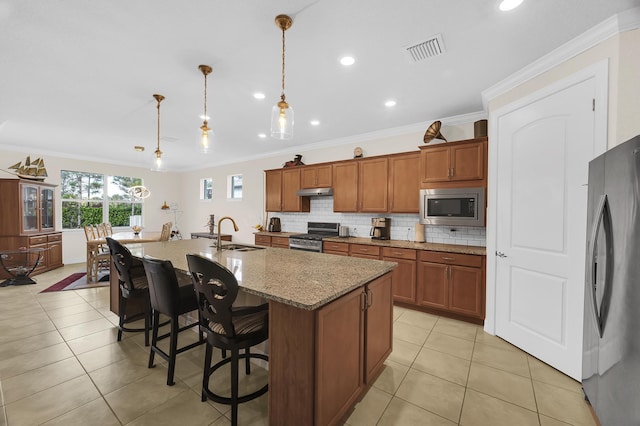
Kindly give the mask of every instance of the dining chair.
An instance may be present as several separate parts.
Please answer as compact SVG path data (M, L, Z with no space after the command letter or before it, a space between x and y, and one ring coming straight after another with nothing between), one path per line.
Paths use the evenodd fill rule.
M168 222L164 224L163 223L160 239L160 241L167 241L170 239L171 235L172 222Z

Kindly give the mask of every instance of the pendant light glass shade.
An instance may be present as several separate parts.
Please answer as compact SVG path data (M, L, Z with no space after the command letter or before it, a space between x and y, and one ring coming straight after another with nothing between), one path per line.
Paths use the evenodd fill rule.
M154 153L154 157L152 166L150 170L159 172L166 171L166 161L162 157L163 152L160 149L160 102L166 98L163 95L155 94L153 96L157 102L157 147Z
M201 134L199 148L201 152L205 154L209 152L210 148L211 130L208 126L207 105L207 75L212 72L212 68L207 65L199 65L199 69L202 73L204 77L204 106L203 123L201 127L200 126Z
M276 139L287 140L293 138L294 114L293 108L289 106L285 99L285 31L291 27L292 23L292 19L286 15L279 15L275 18L275 22L282 32L282 72L281 89L282 87L281 100L272 108L271 121L271 137Z
M271 137L276 139L285 140L292 139L293 135L294 115L293 107L291 107L283 100L274 105L272 109L271 120Z

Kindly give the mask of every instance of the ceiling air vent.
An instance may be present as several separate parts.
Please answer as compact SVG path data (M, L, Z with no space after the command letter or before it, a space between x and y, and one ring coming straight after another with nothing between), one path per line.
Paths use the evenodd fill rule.
M443 54L445 49L441 33L437 34L426 40L408 45L403 48L407 57L410 62L417 62Z

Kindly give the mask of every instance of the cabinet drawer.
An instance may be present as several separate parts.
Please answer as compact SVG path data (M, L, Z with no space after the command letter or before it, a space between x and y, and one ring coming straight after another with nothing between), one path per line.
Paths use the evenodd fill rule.
M258 245L270 246L271 244L271 238L270 236L262 235L255 235L255 244Z
M431 262L445 264L450 264L474 267L482 267L482 256L453 253L430 251L421 251L419 257L419 261Z
M383 257L398 258L412 260L416 260L417 255L416 250L410 249L405 249L388 247L384 247L382 253Z
M379 256L380 251L380 247L360 244L350 244L349 249L350 254L361 254L375 256Z
M273 247L284 247L288 248L289 244L289 238L287 237L279 237L273 236L275 237L271 237L271 243Z
M30 247L34 247L34 245L43 244L47 242L47 236L45 235L41 235L43 236L35 236L29 237L29 245Z
M344 252L345 253L349 251L349 245L348 243L328 242L324 242L323 245L323 249L325 252L330 251Z
M47 236L47 241L50 242L60 241L62 240L62 236L61 233L54 233L56 234L51 234Z

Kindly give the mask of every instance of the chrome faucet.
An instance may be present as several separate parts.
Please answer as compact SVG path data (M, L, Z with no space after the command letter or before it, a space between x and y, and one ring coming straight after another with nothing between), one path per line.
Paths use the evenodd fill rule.
M221 251L222 250L221 239L221 228L220 226L223 220L228 219L232 222L234 227L234 231L238 233L239 229L234 219L228 216L223 216L225 217L220 218L217 225L218 234L217 235L217 251Z

